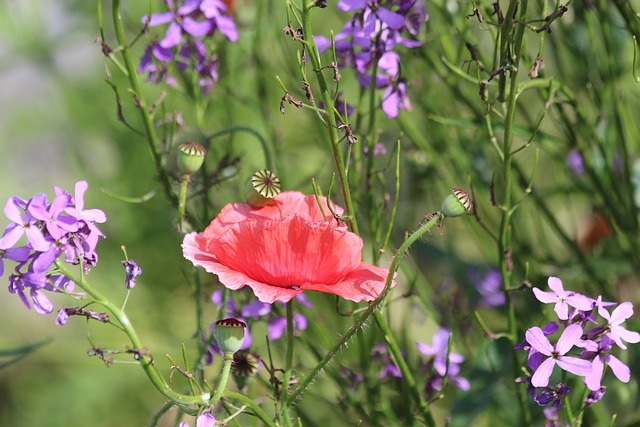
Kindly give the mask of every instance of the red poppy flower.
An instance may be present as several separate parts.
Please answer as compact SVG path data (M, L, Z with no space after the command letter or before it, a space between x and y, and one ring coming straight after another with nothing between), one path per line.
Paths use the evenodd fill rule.
M284 192L277 196L274 202L261 208L254 208L246 203L235 203L225 206L220 213L202 233L191 233L186 236L182 245L184 256L195 265L217 275L221 283L233 291L248 285L261 302L272 303L277 300L286 302L304 291L309 290L331 293L356 302L364 300L370 301L378 297L384 287L388 271L361 261L362 239L344 226L338 226L326 220L313 195L307 196L298 192ZM320 197L321 204L326 207L326 198ZM339 215L343 209L331 206Z

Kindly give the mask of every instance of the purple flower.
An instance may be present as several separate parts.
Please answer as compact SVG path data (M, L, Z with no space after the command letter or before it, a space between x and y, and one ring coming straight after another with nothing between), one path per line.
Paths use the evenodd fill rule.
M561 280L556 277L548 277L548 285L555 292L546 292L542 291L536 287L533 288L533 292L538 300L544 303L555 303L554 310L560 320L569 320L569 306L576 308L583 311L587 311L593 309L593 300L583 295L570 291L565 291Z
M591 341L585 341L583 345L583 349L580 356L584 359L591 360L592 370L584 379L586 386L592 391L598 391L601 387L601 382L604 369L605 363L609 366L616 377L621 381L625 383L629 382L630 378L630 370L627 366L614 356L608 353L612 348L614 341L606 334L598 343Z
M46 199L44 199L45 204L30 204L27 211L35 218L44 222L49 234L54 240L58 240L68 233L78 231L78 220L71 216L62 216L63 210L67 208L71 201L70 195L64 194L58 194L50 206L46 206Z
M372 80L371 72L377 67L375 86L378 89L386 88L383 95L382 108L389 118L396 118L399 109L411 109L411 104L406 92L406 86L399 74L399 56L392 50L399 44L411 49L422 45L419 41L405 38L400 34L407 33L413 36L418 34L421 24L426 22L428 16L421 2L413 0L339 0L337 4L338 9L348 12L355 12L352 18L334 38L336 53L340 67L350 67L355 69L358 82L364 87L370 87ZM330 41L326 37L314 36L320 52L330 49Z
M125 270L126 275L125 280L125 285L127 289L134 289L136 282L136 277L142 274L142 269L137 265L135 261L130 259L131 260L123 261L123 263Z
M176 79L168 73L168 64L176 59L178 71L182 73L188 70L193 71L198 78L197 82L205 96L218 78L217 69L217 60L206 46L203 39L213 37L217 30L232 42L238 41L238 33L233 19L226 15L226 5L220 0L187 0L176 3L172 0L165 0L169 11L143 17L142 22L152 27L169 24L162 40L158 42L152 42L145 50L138 69L139 72L147 72L149 81L157 83L165 79L168 85L176 85Z
M392 360L385 343L378 343L372 348L371 353L371 360L380 364L383 364L378 374L378 378L382 380L389 378L402 378L402 374L398 367Z
M286 330L287 325L287 321L286 317L281 316L279 317L275 317L269 318L267 323L268 327L268 336L271 341L277 340L281 338ZM294 331L301 331L307 329L307 320L305 316L300 313L294 313L293 315Z
M592 391L589 393L585 399L585 403L587 407L591 407L594 403L596 403L601 400L604 396L606 388L601 386L598 390Z
M203 413L196 418L196 427L214 427L216 422L216 421L215 417L211 414L207 413ZM188 423L183 421L179 425L179 427L189 427Z
M624 302L614 309L611 314L601 305L598 306L598 314L608 321L605 327L609 330L607 334L620 348L625 349L627 348L622 341L625 341L629 343L636 343L640 342L640 334L637 332L630 331L621 326L622 323L633 315L633 305L629 302Z
M496 269L491 268L483 277L479 271L473 271L469 273L469 278L481 296L479 304L484 307L498 307L504 305L505 301L505 296L502 290L502 278L500 272Z
M4 212L12 222L6 229L0 241L0 277L4 272L4 258L19 262L14 273L9 278L9 292L18 295L27 308L42 314L47 314L53 312L53 306L44 291L69 293L73 291L74 283L69 279L60 275L50 274L49 270L61 254L65 252L65 261L72 264L78 264L84 260L83 268L87 271L97 262L96 246L98 238L103 235L93 222L104 222L106 218L101 210L84 210L83 194L87 187L86 182L80 181L76 186L76 199L55 186L56 197L50 205L45 194L37 194L27 201L14 196L8 199ZM22 247L12 248L24 234L27 238L28 244Z
M31 249L30 247L26 246L15 248L4 248L0 245L0 277L2 277L4 272L4 258L20 263L22 263L28 260Z
M532 385L536 387L547 387L550 377L556 364L562 369L579 376L585 376L591 372L591 363L585 360L565 355L578 341L582 335L583 331L579 325L572 324L567 326L554 348L539 327L533 327L527 330L525 335L528 343L538 352L547 357L536 369L531 379Z
M363 375L348 368L342 367L339 372L340 377L345 378L348 384L348 389L351 393L355 393L357 386L361 384L364 380Z
M442 380L446 375L452 383L459 388L466 391L470 388L469 382L464 378L458 376L460 369L460 364L465 361L463 356L452 352L448 354L448 349L450 336L450 332L445 328L441 328L436 333L433 338L431 346L419 341L415 343L419 353L430 358L426 368L432 366L437 374L429 379L427 383L427 387L428 394L432 391L441 390Z
M562 397L568 394L571 390L569 387L563 384L559 384L554 388L549 387L545 387L539 392L534 394L534 401L540 406L546 406L550 404L556 407L559 407Z
M571 150L567 155L565 160L569 167L578 175L584 175L585 169L583 159L580 153L576 150Z
M15 245L22 236L26 234L30 246L37 251L47 251L51 245L51 241L48 241L44 236L38 223L38 219L33 217L29 212L29 204L34 203L41 204L46 202L46 196L42 194L35 196L27 202L15 196L9 198L5 205L4 212L6 217L12 221L6 228L2 238L0 238L0 248L6 249Z

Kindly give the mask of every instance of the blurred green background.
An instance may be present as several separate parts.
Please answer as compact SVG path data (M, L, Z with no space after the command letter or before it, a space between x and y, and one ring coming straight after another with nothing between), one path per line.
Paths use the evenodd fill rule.
M195 323L189 264L181 257L181 237L175 230L175 213L160 194L145 203L128 204L108 196L101 189L128 197L139 197L159 188L147 143L117 120L114 93L105 82L105 61L98 42L97 13L94 4L73 0L0 0L0 201L14 195L26 198L41 191L53 195L52 184L71 191L77 180L89 181L85 207L102 209L109 219L101 228L107 237L98 244L100 260L89 279L116 302L125 298L122 244L144 271L128 302L128 312L140 335L154 355L161 372L168 376L171 364L164 355L180 360L181 343L193 350ZM611 215L611 202L623 203L632 217L637 215L629 173L622 182L611 173L616 152L624 145L631 169L639 157L640 131L636 122L640 90L632 75L633 43L622 16L607 1L576 3L546 37L544 77L556 78L573 91L584 117L550 108L532 146L517 157L525 178L531 174L535 150L540 149L533 194L527 198L514 218L514 255L518 280L527 279L544 289L547 275L560 275L568 287L595 297L600 293L620 301L638 302L638 219L614 226L614 235L599 242L583 259L571 244L587 234L594 205ZM479 217L486 228L496 231L500 212L489 204L492 175L500 163L483 126L484 102L479 98L477 85L458 76L446 63L475 74L465 42L475 45L487 70L491 68L491 28L466 17L473 7L465 0L426 3L431 18L420 36L422 48L401 51L413 109L393 121L379 116L380 139L390 155L378 159L380 194L393 194L393 169L387 168L396 138L402 141L401 195L392 247L429 212L435 211L452 187L474 187ZM47 317L26 311L16 296L5 293L0 299L0 351L51 339L44 347L0 371L0 426L143 425L164 401L137 366L119 363L107 369L101 361L85 354L92 344L118 350L127 349L126 337L112 329L73 318L64 328L54 325L55 312ZM221 46L220 81L214 86L205 123L209 133L231 125L250 126L270 141L275 153L275 167L285 188L310 193L312 176L326 190L333 167L324 129L311 113L288 106L283 116L278 110L282 91L274 77L278 75L296 98L303 98L296 62L297 46L281 33L287 21L283 1L237 1L238 42ZM394 324L411 360L416 361L414 340L428 341L440 323L465 333L456 349L468 358L463 374L472 380L472 390L466 397L458 391L434 407L440 421L452 405L459 424L493 425L491 415L505 409L501 392L489 399L482 388L492 385L486 358L501 346L487 344L473 318L479 296L467 276L472 267L484 271L497 264L497 248L478 222L471 218L447 224L444 233L435 232L412 250L402 269L396 298L390 305ZM208 157L211 169L226 156L240 160L225 170L230 178L209 194L214 211L239 198L247 176L265 165L256 138L239 133L215 140ZM336 411L332 401L338 393L329 378L323 376L303 403L306 425L356 425L357 416ZM632 382L623 388L613 384L602 417L620 411L623 426L638 422L638 350L631 347L624 357L632 366ZM539 90L522 93L517 118L516 145L525 144L548 101ZM330 343L351 321L336 317L330 296L310 295L317 307L309 314ZM348 17L331 3L314 17L315 33L338 32ZM529 294L517 296L522 329L541 322L543 310ZM586 153L595 178L574 176L565 163L565 155L575 147ZM124 20L130 40L140 30L140 17L148 12L148 2L125 2ZM121 86L127 120L137 129L141 126L116 70L110 66L114 81ZM342 89L355 104L360 94L351 71L343 70ZM498 311L481 309L490 327L500 330L506 322ZM346 350L334 368L357 365L358 352ZM525 62L536 56L539 36L530 31ZM108 44L114 45L107 2L104 11ZM148 100L156 99L163 88L144 84ZM205 304L205 321L214 322L218 313L212 304ZM170 98L184 113L188 128L191 118L183 100ZM143 38L132 48L137 62L147 39ZM400 385L390 383L384 393L395 394ZM204 287L207 295L215 288L211 276ZM216 377L217 365L207 371L208 378ZM510 425L507 411L500 425ZM176 390L185 385L176 377ZM514 193L524 197L523 185ZM52 299L58 308L65 300Z

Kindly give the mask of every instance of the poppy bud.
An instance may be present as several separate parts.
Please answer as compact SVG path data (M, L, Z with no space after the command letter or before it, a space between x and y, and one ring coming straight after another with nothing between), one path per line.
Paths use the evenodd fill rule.
M244 339L246 324L243 322L234 318L228 318L216 322L216 327L215 331L217 344L224 355L236 353L242 346Z
M268 204L273 201L276 196L280 193L281 187L279 178L272 172L268 170L259 170L252 175L245 188L245 199L247 203L253 207L259 208Z
M200 169L204 161L206 150L201 144L194 142L184 142L178 145L177 164L179 170L181 174L191 175Z
M465 215L473 212L473 204L470 195L466 192L458 188L454 188L451 193L444 200L441 207L441 210L444 215L448 217L455 217Z

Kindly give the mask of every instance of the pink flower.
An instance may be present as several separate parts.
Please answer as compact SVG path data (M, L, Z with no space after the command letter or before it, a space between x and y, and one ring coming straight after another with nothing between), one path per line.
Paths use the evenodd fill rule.
M192 233L186 235L182 246L184 256L195 265L217 275L221 283L233 291L248 285L260 301L268 303L279 301L286 302L304 291L309 290L331 293L352 301L371 301L378 297L384 287L388 271L360 261L363 243L359 236L347 230L346 226L337 226L326 219L313 195L306 196L298 192L285 192L276 197L275 202L260 208L254 208L246 203L235 203L225 206L220 213L202 233ZM319 197L327 218L332 219L325 197ZM342 214L342 208L331 206L337 214Z

